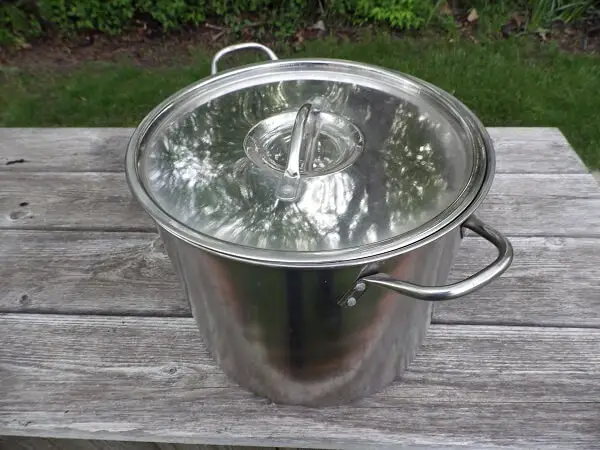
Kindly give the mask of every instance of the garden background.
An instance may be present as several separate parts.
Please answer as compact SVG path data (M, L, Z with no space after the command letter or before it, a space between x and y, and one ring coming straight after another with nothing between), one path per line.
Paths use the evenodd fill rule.
M487 126L558 126L591 170L600 168L600 0L548 0L495 1L475 0L52 0L3 0L0 4L0 126L134 126L160 101L183 86L208 75L211 56L230 43L254 40L270 46L282 57L330 57L356 60L392 68L420 77L449 91L473 109ZM260 59L255 53L226 59L225 67Z

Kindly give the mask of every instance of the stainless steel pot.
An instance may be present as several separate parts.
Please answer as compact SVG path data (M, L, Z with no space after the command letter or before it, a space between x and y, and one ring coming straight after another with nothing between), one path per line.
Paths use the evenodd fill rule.
M381 390L402 373L416 353L430 321L431 301L449 300L472 293L502 274L512 262L512 247L507 239L473 215L492 184L495 164L493 145L484 127L464 105L444 91L413 77L372 66L348 61L317 59L279 60L273 52L260 44L249 43L227 47L213 58L212 76L180 91L163 102L144 119L131 138L126 157L126 172L131 191L156 223L208 348L226 373L240 385L276 402L309 405L337 404ZM445 284L465 228L490 241L499 250L497 259L478 273L453 285ZM217 63L226 53L247 48L263 50L272 61L245 66L217 74Z

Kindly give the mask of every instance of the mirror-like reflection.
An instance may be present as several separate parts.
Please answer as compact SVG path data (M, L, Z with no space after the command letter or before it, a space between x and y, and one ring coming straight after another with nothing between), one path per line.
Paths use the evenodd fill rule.
M450 124L420 104L365 87L352 84L310 80L306 81L287 81L260 85L226 95L197 107L190 113L169 124L148 146L142 164L147 189L165 211L184 224L213 237L248 246L278 250L313 251L348 248L382 241L409 231L430 220L454 201L464 186L471 167L462 143ZM250 129L262 120L297 108L315 96L325 97L333 113L343 116L359 128L364 136L364 151L351 166L332 174L302 178L301 195L294 203L282 202L275 195L281 172L267 165L257 165L245 154L243 142Z

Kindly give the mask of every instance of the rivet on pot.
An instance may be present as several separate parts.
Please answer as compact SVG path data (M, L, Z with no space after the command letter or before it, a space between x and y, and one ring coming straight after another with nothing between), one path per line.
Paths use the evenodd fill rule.
M364 293L366 291L367 285L364 281L358 281L353 287L338 303L340 306L347 307L352 307L356 305L357 301Z

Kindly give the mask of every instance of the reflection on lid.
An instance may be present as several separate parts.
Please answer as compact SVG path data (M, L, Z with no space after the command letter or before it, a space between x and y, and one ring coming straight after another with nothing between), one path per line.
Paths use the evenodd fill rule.
M349 84L313 81L294 81L260 85L227 95L200 106L163 129L161 138L156 138L148 145L142 165L148 191L168 214L189 227L207 235L237 244L273 250L320 251L349 248L383 241L407 232L432 219L454 201L464 184L470 165L451 126L419 105L369 88ZM364 135L364 150L352 164L339 171L321 176L303 177L297 200L283 203L275 194L282 171L257 163L246 156L243 143L248 131L262 120L298 107L316 95L325 96L337 113L358 126Z

